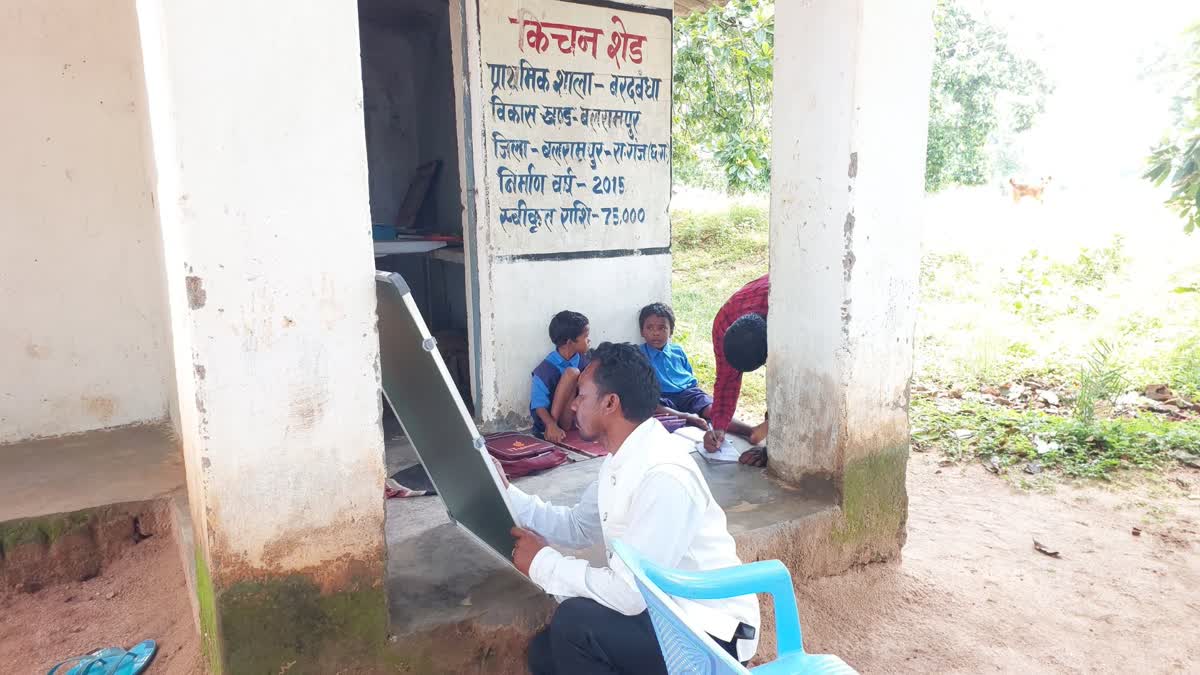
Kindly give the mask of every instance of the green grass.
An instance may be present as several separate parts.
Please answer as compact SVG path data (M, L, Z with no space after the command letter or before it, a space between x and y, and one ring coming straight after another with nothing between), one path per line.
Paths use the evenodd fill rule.
M769 223L765 204L739 200L718 211L672 210L674 268L672 279L673 307L678 318L674 338L687 352L702 387L711 392L715 377L715 368L711 337L712 323L717 311L737 289L768 272L767 244ZM765 369L744 376L738 414L748 422L758 422L766 409Z
M1200 455L1200 421L1174 422L1148 414L1142 417L1105 419L1088 425L1073 418L1051 415L1038 411L1022 411L967 401L916 399L912 402L911 415L914 446L918 449L937 449L952 459L963 461L979 459L990 462L994 456L1001 471L1018 473L1035 460L1042 468L1073 477L1105 479L1120 469L1154 469L1174 464L1171 453L1178 450Z
M990 230L974 224L970 217L983 213L975 206L949 220L985 231L996 231L1015 244L1006 251L978 241L963 253L938 236L928 240L921 266L915 379L935 390L957 385L970 389L1036 379L1039 389L1057 389L1063 400L1096 402L1162 382L1184 397L1200 399L1200 293L1172 294L1168 288L1200 276L1200 266L1165 268L1159 263L1170 242L1130 251L1129 242L1148 243L1137 233L1040 240L1042 230L1027 227L1024 235L1008 232L1028 216L1019 211L1007 212ZM1036 461L1050 477L1110 478L1120 469L1154 469L1172 465L1171 452L1178 450L1200 454L1200 421L1178 422L1147 414L1137 419L1055 415L966 401L915 397L912 406L913 445L919 449L937 449L956 461L996 460L1002 471L1026 484L1025 466ZM675 338L687 351L701 384L710 390L715 379L710 328L716 312L735 290L768 271L768 209L762 198L708 199L689 195L673 208L673 302L678 321ZM765 370L745 376L738 415L748 421L760 419L766 408ZM1103 352L1103 380L1119 383L1081 398L1080 392L1095 389L1097 351Z

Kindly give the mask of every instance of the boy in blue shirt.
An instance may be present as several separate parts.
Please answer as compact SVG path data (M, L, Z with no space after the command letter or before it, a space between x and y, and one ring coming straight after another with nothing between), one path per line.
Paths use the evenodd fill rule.
M659 379L662 395L657 413L667 413L685 420L691 425L708 430L713 398L699 387L688 358L681 346L670 341L676 324L672 308L664 303L653 303L641 309L639 316L639 324L644 343L641 348Z
M574 412L571 408L571 403L577 395L579 374L588 364L588 352L590 344L588 319L580 313L566 310L555 315L549 325L549 336L555 347L532 372L530 408L534 435L554 443L562 442L566 432L574 426Z

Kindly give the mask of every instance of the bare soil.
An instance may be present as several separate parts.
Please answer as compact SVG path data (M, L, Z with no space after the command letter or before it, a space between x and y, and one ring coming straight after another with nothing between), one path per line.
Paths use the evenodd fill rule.
M97 576L87 581L51 585L35 593L0 592L0 672L17 674L42 673L63 660L103 647L120 646L127 648L145 639L156 639L160 649L147 672L156 675L191 675L203 672L199 643L176 543L169 532L151 537L128 549Z
M1095 486L1058 488L1054 494L1021 493L977 466L940 467L935 456L916 454L909 463L910 515L908 541L900 563L864 567L839 576L796 584L807 650L836 653L864 673L1097 672L1192 673L1200 662L1200 554L1196 551L1200 535L1200 471L1187 471L1110 490ZM1034 549L1034 539L1061 557L1053 558Z
M1185 471L1108 490L1097 486L1061 487L1053 494L1019 492L976 466L940 467L936 457L917 453L909 464L910 513L908 542L901 562L859 568L840 576L799 582L796 586L807 649L838 654L863 673L1096 672L1185 673L1200 663L1200 552L1200 471ZM137 545L92 580L50 587L33 594L0 595L0 670L17 673L43 672L59 660L103 646L130 645L149 636L160 643L160 654L148 672L157 675L190 675L203 672L199 644L173 539L156 536ZM1056 558L1034 550L1034 539L1060 556Z

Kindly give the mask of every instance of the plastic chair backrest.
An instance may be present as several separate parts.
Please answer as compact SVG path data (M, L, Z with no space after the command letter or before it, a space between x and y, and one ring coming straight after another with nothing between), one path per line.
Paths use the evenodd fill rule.
M640 557L630 548L622 542L614 541L613 546L616 553L633 573L640 592L645 600L670 675L742 675L750 673L706 634L691 623L673 600L648 578Z

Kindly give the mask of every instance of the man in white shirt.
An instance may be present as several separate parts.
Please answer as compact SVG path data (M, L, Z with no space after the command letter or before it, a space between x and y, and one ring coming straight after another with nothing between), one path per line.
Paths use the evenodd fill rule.
M603 461L598 480L589 486L575 507L553 506L508 484L507 491L522 527L514 528L513 564L547 592L562 600L550 624L532 640L527 657L533 675L607 673L651 674L667 672L650 618L630 571L612 551L611 541L618 537L656 565L702 571L741 564L722 509L716 503L694 460L673 441L653 415L659 400L659 382L646 358L633 345L604 343L594 351L592 361L579 378L579 393L572 405L582 437L601 443L611 453ZM688 616L739 661L746 662L755 654L760 616L756 595L719 600L697 601L676 599ZM579 550L603 541L609 566L599 568L551 549L548 543Z

